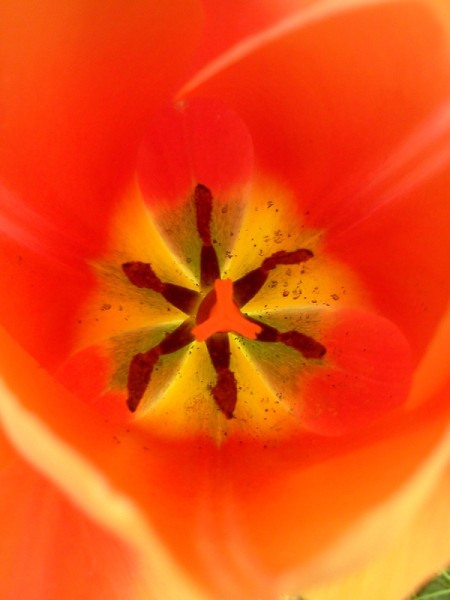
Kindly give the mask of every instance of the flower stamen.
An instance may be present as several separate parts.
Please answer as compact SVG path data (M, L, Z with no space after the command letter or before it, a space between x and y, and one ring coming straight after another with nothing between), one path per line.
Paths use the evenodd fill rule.
M133 261L122 264L122 269L131 283L140 288L150 289L160 294L170 303L174 306L189 315L198 303L199 297L199 293L194 290L170 283L162 282L157 276L149 263L145 263L138 261Z
M220 270L216 252L212 244L211 231L211 223L213 198L209 189L202 184L198 184L195 188L194 195L194 200L196 211L196 220L197 230L202 243L200 260L201 284L202 288L211 286L215 280L220 279Z
M231 355L229 333L234 333L245 338L261 342L280 343L296 350L306 358L321 359L327 349L313 338L295 330L283 332L258 320L243 314L240 309L258 293L267 281L270 271L281 265L298 265L314 257L312 250L302 248L292 251L281 250L264 259L261 265L234 282L230 279L221 279L219 262L211 232L213 209L213 196L206 186L199 184L194 189L195 222L198 235L202 243L200 253L200 276L201 292L170 283L161 281L149 263L132 261L122 264L122 269L129 282L137 287L149 289L160 294L170 303L189 316L174 331L167 333L160 343L145 352L134 354L129 366L127 383L128 395L127 404L132 413L136 410L150 383L153 371L161 356L174 353L194 342L205 342L212 365L216 373L216 384L209 388L217 407L227 419L233 418L238 396L238 387L235 375L230 366Z
M128 394L127 404L132 413L136 410L150 382L153 370L161 355L174 353L194 341L195 339L192 333L192 321L188 318L176 329L172 332L166 335L160 343L146 352L136 354L132 359L129 368L127 384Z
M248 303L259 291L266 282L270 271L274 269L279 265L297 265L310 259L314 256L310 250L306 249L300 249L291 252L283 251L279 251L264 260L261 266L249 272L234 283L234 299L237 305L241 307Z
M275 328L263 323L256 319L248 318L252 322L259 326L260 330L256 337L256 341L267 342L279 342L296 350L302 354L305 358L320 359L326 354L326 347L313 338L295 330L291 330L286 332L280 332Z

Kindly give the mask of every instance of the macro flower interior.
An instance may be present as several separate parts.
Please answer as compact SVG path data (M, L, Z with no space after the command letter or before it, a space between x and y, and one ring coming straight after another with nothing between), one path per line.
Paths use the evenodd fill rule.
M0 501L2 520L0 595L3 599L264 600L406 599L427 577L450 562L449 407L450 167L450 10L444 0L178 0L38 3L4 0L0 4L0 59L4 73L0 90L0 339Z

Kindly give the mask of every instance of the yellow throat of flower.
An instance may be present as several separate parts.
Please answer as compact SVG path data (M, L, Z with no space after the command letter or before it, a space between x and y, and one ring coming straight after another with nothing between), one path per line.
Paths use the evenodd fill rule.
M134 189L123 203L112 226L108 253L92 265L97 284L81 315L80 333L75 350L96 346L109 366L105 391L121 392L134 422L165 436L208 435L219 441L234 432L250 436L271 438L286 435L301 428L302 389L306 378L327 364L327 349L322 340L321 314L338 306L360 304L361 296L351 274L322 250L321 233L305 229L293 202L285 190L265 184L239 194L216 198L213 191L201 184L196 185L189 196L170 206L161 201L150 208L145 204L138 190Z

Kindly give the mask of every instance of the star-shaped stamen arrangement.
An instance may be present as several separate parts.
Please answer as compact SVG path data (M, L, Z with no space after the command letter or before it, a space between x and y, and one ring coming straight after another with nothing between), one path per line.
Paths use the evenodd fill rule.
M128 394L127 405L131 412L136 411L151 381L153 371L161 356L173 353L196 342L205 342L217 379L211 393L217 407L227 419L233 418L238 398L238 387L235 375L230 366L231 354L228 332L264 343L280 343L297 351L306 359L320 359L326 354L326 348L312 337L295 330L283 332L243 313L244 306L257 295L266 282L270 272L280 265L298 265L312 259L313 253L304 247L293 251L278 251L263 260L260 266L233 282L229 279L221 279L219 262L211 233L211 225L214 199L211 192L205 185L199 184L194 188L194 200L197 232L201 241L200 260L200 292L161 280L154 271L151 264L138 261L122 263L122 270L131 284L157 292L171 304L186 314L186 318L174 331L167 333L160 343L150 348L145 352L135 354L131 360L128 371L127 386Z

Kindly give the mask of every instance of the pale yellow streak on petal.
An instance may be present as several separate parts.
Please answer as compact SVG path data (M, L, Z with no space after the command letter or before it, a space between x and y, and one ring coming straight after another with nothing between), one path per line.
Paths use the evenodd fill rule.
M380 589L384 600L400 600L413 591L414 586L433 572L446 565L450 557L450 482L448 476L450 457L450 431L449 429L434 452L409 481L401 488L397 494L362 518L344 537L317 560L302 566L301 571L286 572L278 583L279 595L288 590L296 590L300 576L303 584L301 592L309 600L335 600L339 599L380 600ZM307 581L327 581L332 581L327 585L306 589ZM375 473L367 475L376 477ZM350 574L342 577L342 573Z
M6 435L21 456L65 493L76 505L97 523L109 530L135 550L139 561L138 566L141 576L136 583L136 589L130 592L130 600L149 600L149 598L163 598L167 600L207 600L201 589L197 589L184 573L177 567L143 515L127 496L111 486L107 479L71 447L62 440L32 413L21 406L6 385L0 379L0 417Z
M196 74L182 89L179 93L180 97L184 96L214 77L222 71L250 55L257 50L274 42L294 32L307 27L315 23L347 12L385 4L399 4L398 0L323 0L314 3L307 7L300 8L298 12L276 23L271 27L255 34L247 37L240 41L221 55L214 59Z
M449 520L450 490L450 470L441 479L433 494L428 500L413 523L390 550L365 568L354 574L333 584L305 592L305 597L309 600L333 600L351 598L365 600L406 600L428 579L432 577L442 569L447 567L450 559L450 525Z

